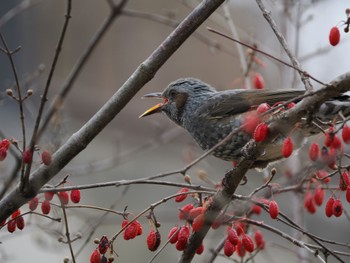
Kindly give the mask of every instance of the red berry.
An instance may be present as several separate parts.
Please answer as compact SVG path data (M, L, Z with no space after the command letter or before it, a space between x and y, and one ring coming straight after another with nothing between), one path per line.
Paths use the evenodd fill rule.
M41 206L42 213L46 215L47 213L48 215L51 209L51 206L50 201L46 200L44 200Z
M265 85L264 80L261 74L257 73L254 76L253 81L253 85L255 89L264 89Z
M262 232L258 230L256 230L254 234L254 238L257 248L262 249L264 249L265 245L265 240L264 240Z
M329 34L329 41L332 46L336 46L339 43L340 39L340 32L338 28L336 27L332 27Z
M45 192L44 195L45 200L51 201L53 199L54 193L55 192Z
M16 211L12 213L11 218L13 219L19 216L21 213L20 209L17 209Z
M271 200L269 206L269 210L270 216L272 219L276 219L279 213L279 208L277 202L275 200Z
M321 180L325 183L329 183L331 179L330 177L327 177L328 175L327 171L323 170L320 170L316 172L316 177L319 179L323 179Z
M261 213L262 209L259 205L253 204L251 208L252 213L259 215Z
M205 212L205 208L203 207L198 207L191 209L189 212L189 218L192 219L196 218L196 217Z
M331 217L333 214L333 205L335 201L336 200L332 197L330 197L326 204L325 209L325 213L327 217Z
M239 236L245 233L246 231L246 224L245 224L241 222L235 222L234 225L236 231L238 235Z
M173 227L170 231L168 235L168 239L171 239L168 241L172 244L176 243L178 239L178 227Z
M325 196L325 192L323 188L317 187L314 192L314 200L316 205L321 206L323 202Z
M25 149L27 150L24 150L22 154L23 162L26 164L30 163L32 160L32 151L31 153L30 149Z
M194 208L193 204L188 204L184 206L180 209L178 216L180 220L186 220L189 216L189 212Z
M176 196L175 199L176 202L181 202L187 198L187 194L183 194L183 195ZM179 190L178 194L183 193L185 193L189 191L189 189L187 188L183 188Z
M176 244L176 249L180 251L182 251L186 248L188 240L190 234L190 230L188 226L185 225L181 227L178 234L178 240Z
M319 147L317 143L312 143L314 144L311 144L309 151L309 156L312 161L316 161L318 159L319 153Z
M238 256L243 257L245 256L246 252L245 247L244 247L242 242L240 240L236 246L236 249Z
M147 237L147 245L149 250L152 251L156 251L159 246L161 241L161 237L159 232L152 229L149 233Z
M251 112L245 113L243 119L243 124L242 122L243 127L243 131L247 133L248 134L252 134L254 131L256 127L260 122L260 116L256 112L252 111Z
M129 222L129 221L125 219L125 220L122 221L121 226L123 229Z
M335 217L340 217L342 215L343 211L343 207L342 203L340 199L336 199L333 204L333 213Z
M350 144L350 127L347 125L345 125L342 130L342 138L344 142L344 143L349 144Z
M343 172L342 172L340 177L339 186L340 190L344 191L346 190L349 185L350 187L350 181L349 174L345 171Z
M7 150L4 148L0 148L0 161L2 161L6 158L7 154Z
M7 223L7 228L8 232L13 233L16 229L16 220L12 220Z
M287 158L292 154L293 150L293 142L290 137L287 137L284 141L282 148L282 155L286 158Z
M330 147L333 141L334 135L335 135L334 132L334 128L332 127L330 127L327 131L325 135L325 139L324 143L326 147Z
M78 189L74 189L76 190L72 190L70 193L70 198L73 203L79 203L81 198L80 190Z
M202 228L204 224L205 220L205 218L204 214L201 214L199 215L194 219L192 224L192 228L194 232L199 232Z
M259 105L256 111L260 114L261 114L267 111L271 108L269 104L265 103L263 103Z
M105 236L102 236L99 242L98 249L100 253L100 254L104 254L106 253L109 246L108 240L107 236L103 235Z
M262 142L266 140L268 133L269 129L266 123L259 123L255 129L254 134L254 140L257 142Z
M349 202L350 204L350 186L348 186L346 192L346 198L347 202Z
M246 251L250 252L250 253L254 251L254 244L251 238L246 234L244 234L242 238L242 243Z
M138 236L142 235L143 231L142 225L137 221L135 221L138 232L137 231L137 236Z
M60 200L63 205L67 205L69 201L69 197L67 192L65 191L61 191L63 192L59 192L58 195L58 196Z
M313 201L313 197L311 193L311 192L307 191L304 197L304 206L308 211L309 213L314 214L316 211L316 207Z
M101 262L100 253L97 249L95 249L90 256L90 263L99 263Z
M52 159L51 154L47 151L43 151L41 155L41 159L43 163L43 164L48 165L50 165L52 161Z
M176 243L176 248L178 251L182 251L186 248L188 239L182 238L180 238Z
M7 151L8 150L10 145L10 141L7 139L3 139L0 143L0 148L3 148Z
M342 145L341 141L338 135L336 133L333 138L333 140L331 146L332 147L336 149L341 149Z
M24 228L25 224L24 218L22 216L18 216L20 217L17 217L15 221L16 221L17 228L21 230Z
M224 244L224 254L228 257L232 256L232 254L233 254L235 250L235 247L227 238Z
M139 229L139 225L136 221L132 221L134 222L131 222L129 226L124 230L123 236L125 240L134 239L138 234Z
M200 246L196 251L196 254L201 255L202 254L204 250L204 246L202 242Z
M227 240L229 240L232 244L233 245L237 245L239 238L238 240L238 235L236 230L231 227L227 227Z
M29 208L32 212L33 211L37 208L39 201L38 197L35 197L29 201Z

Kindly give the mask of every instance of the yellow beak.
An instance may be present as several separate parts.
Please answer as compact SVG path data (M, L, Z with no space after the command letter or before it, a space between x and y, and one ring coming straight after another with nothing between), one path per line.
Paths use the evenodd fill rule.
M156 113L161 112L161 106L163 106L163 103L158 103L158 104L145 111L144 113L139 116L139 118L140 118Z

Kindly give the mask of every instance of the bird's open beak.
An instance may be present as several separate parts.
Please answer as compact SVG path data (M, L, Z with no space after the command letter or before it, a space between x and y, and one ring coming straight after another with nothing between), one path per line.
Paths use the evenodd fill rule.
M140 118L156 113L161 112L161 107L165 104L163 103L158 103L158 104L152 107L147 110L142 114L138 117ZM161 99L162 97L162 93L151 93L143 96L142 98L157 98Z

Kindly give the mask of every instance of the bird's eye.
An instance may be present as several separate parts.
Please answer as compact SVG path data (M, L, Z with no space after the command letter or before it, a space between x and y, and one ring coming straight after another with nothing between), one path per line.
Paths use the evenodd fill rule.
M170 97L174 98L176 96L177 92L175 90L171 90L169 94L170 96Z

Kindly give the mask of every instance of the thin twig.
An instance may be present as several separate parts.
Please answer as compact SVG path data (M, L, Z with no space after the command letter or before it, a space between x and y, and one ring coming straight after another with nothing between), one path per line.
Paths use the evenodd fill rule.
M297 70L300 74L301 80L304 84L307 91L312 91L313 89L312 85L309 80L310 76L303 71L298 60L297 59L292 53L289 48L288 44L286 40L278 28L278 27L271 15L271 11L268 11L264 5L261 0L256 0L257 3L265 18L274 32L281 45L285 51L291 61L293 65Z
M63 214L64 221L65 223L65 227L66 233L65 233L67 240L67 241L71 255L73 263L75 263L75 258L72 246L72 241L70 237L69 227L68 220L68 219L65 206L59 197L60 201Z
M36 119L29 147L30 152L33 153L35 144L37 140L38 131L45 105L47 101L47 97L49 90L52 78L55 71L59 56L61 52L64 39L65 39L66 33L71 16L72 4L72 0L67 0L67 6L64 23L56 49L54 57L45 86L44 91L41 97L41 100ZM21 189L23 190L28 184L29 176L31 171L32 161L30 161L27 165L25 173L24 172L23 180L21 180Z

